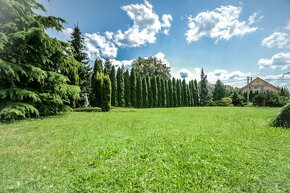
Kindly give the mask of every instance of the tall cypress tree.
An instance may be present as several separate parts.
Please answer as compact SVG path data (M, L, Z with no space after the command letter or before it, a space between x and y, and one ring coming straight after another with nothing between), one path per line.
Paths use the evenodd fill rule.
M204 71L202 67L201 74L200 89L200 105L202 106L206 105L206 101L208 100L209 94L208 96L207 80L207 75L204 74Z
M146 76L147 85L148 91L148 107L151 108L153 107L153 98L152 91L151 78L148 76Z
M110 73L111 89L112 87L111 92L112 93L111 100L111 105L115 107L118 106L117 99L117 84L116 73L115 66L112 66L112 68Z
M162 100L163 96L162 91L162 82L161 84L162 81L160 77L158 76L156 80L157 80L157 84L158 94L158 107L162 107L162 103L163 105Z
M105 74L109 75L111 71L113 65L112 64L112 63L110 59L106 59L104 65L104 74Z
M136 100L136 89L137 85L136 74L135 70L132 66L130 74L130 76L131 93L131 102L133 107L137 107Z
M194 104L195 106L199 106L199 93L197 81L195 78L194 83L194 90L195 88L194 97Z
M121 67L119 67L117 71L117 91L118 95L117 96L118 106L120 107L124 107L125 103L124 98L124 94L125 90L124 85L123 68Z
M144 77L142 81L142 87L143 95L142 93L143 99L143 108L147 108L149 107L148 96L148 92L147 81L145 77Z
M130 79L129 70L126 70L124 74L125 90L125 105L126 107L130 107L131 105L131 88Z
M170 107L170 103L169 90L169 84L168 86L169 82L170 79L165 79L165 83L166 97L166 107Z
M186 86L186 82L184 78L182 81L182 106L187 106L187 99Z
M167 107L167 103L166 88L166 80L165 79L161 79L161 86L162 100L162 107Z
M177 91L177 106L180 107L182 103L182 90L181 86L182 88L181 84L181 80L179 79L177 79L176 83L177 87L176 85Z
M143 107L143 98L142 83L142 78L143 77L139 76L137 78L136 94L136 107L141 108Z
M173 91L172 82L170 78L168 81L168 95L169 101L168 99L169 103L168 101L169 104L168 105L169 107L173 107L174 106L173 103Z
M152 96L152 103L153 107L158 107L158 89L156 76L153 76L151 79Z
M89 74L90 68L88 62L87 54L84 51L83 39L82 34L79 27L75 26L72 33L71 34L71 39L70 43L74 49L74 57L79 63L78 73L79 79L78 84L80 87L81 92L80 93L80 99L76 101L76 107L80 107L85 105L85 95L89 93L90 91L90 72Z
M94 78L95 78L95 86L93 90L94 96L95 96L94 101L95 99L94 103L95 103L97 107L101 107L102 105L102 100L103 92L102 94L103 90L102 91L103 87L103 73L101 72L97 72Z
M195 103L195 93L194 82L192 79L189 83L190 98L190 103L191 105L189 106L196 106L194 105Z
M106 112L110 110L111 108L111 83L110 79L108 75L104 75L103 77L102 92L102 103L101 107L102 111Z
M173 107L177 107L177 100L176 85L176 80L174 77L172 80L172 105Z
M98 86L96 78L98 72L99 73L103 73L103 68L102 61L98 59L96 59L94 64L93 71L91 78L91 85L90 102L91 106L95 107L100 105L101 104L96 101L100 101L101 96L99 95L102 93L95 91L98 90ZM100 96L97 96L98 95Z

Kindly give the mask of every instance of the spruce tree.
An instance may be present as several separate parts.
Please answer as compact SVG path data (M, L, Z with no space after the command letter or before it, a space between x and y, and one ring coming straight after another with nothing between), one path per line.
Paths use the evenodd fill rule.
M216 82L213 93L213 100L220 100L224 97L225 97L226 90L224 84L218 79Z
M129 70L126 70L124 74L125 90L124 99L125 97L125 105L126 107L130 107L131 105L131 90L130 77Z
M153 107L158 107L158 89L156 76L153 76L151 79L152 96L152 103Z
M136 107L141 108L143 107L143 98L142 83L142 78L143 77L139 76L137 78L136 94Z
M75 59L72 51L73 49L71 45L51 37L46 34L47 30L53 28L59 32L63 29L62 24L65 20L52 16L46 16L38 14L41 10L45 10L42 5L33 0L21 1L13 0L5 1L1 0L0 23L0 114L0 120L11 120L29 117L56 114L62 111L67 110L71 100L79 99L80 88L73 82L78 80L77 70L79 66L79 62ZM67 77L73 75L71 79Z
M79 79L78 84L80 87L81 92L80 93L80 99L76 101L76 105L77 107L81 107L85 105L85 97L90 91L90 72L89 74L90 68L88 62L87 54L84 51L83 39L82 34L79 27L75 26L72 33L71 34L71 39L70 43L74 49L74 57L79 63L78 73Z
M125 84L124 86L123 68L121 67L119 67L117 71L117 91L118 95L117 96L118 106L120 107L124 107L125 103L124 98L125 87L124 89Z
M115 107L118 106L117 103L117 84L116 73L115 66L114 67L113 65L110 73L111 89L112 96L111 97L111 105Z
M206 105L206 101L208 100L209 94L208 96L207 80L207 75L204 74L204 71L202 67L201 74L200 89L200 105L202 106Z
M142 90L143 94L142 92L143 100L143 108L147 108L149 107L148 96L148 92L147 81L145 77L142 79Z
M136 85L137 87L136 73L134 68L131 68L130 77L131 93L131 103L133 107L134 107L138 106L136 104Z
M101 107L102 111L106 112L110 110L111 108L111 83L110 79L108 75L104 75L103 77L102 86L102 103Z
M153 107L153 96L152 91L151 78L148 76L146 76L147 85L148 91L148 107L151 108Z

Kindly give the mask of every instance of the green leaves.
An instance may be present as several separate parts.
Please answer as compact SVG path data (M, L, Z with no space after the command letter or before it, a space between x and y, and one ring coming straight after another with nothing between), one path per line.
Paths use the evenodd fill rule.
M36 108L29 104L25 103L11 103L1 109L0 114L0 119L3 120L13 120L30 117L33 115L35 116L39 116L39 112Z

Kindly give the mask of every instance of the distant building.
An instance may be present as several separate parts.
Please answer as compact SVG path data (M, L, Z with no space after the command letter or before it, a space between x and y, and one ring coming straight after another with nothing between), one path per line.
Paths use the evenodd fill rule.
M266 91L271 91L276 93L280 93L280 89L276 87L264 80L259 77L258 77L253 80L252 80L249 82L248 80L248 84L242 88L241 87L241 92L243 93L247 93L251 91L253 92L251 93L257 93L255 92L261 93L268 92Z

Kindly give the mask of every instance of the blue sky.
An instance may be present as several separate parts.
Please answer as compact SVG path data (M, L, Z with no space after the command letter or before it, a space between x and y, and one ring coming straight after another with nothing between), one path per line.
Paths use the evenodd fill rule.
M182 76L188 79L199 79L200 70L202 66L208 75L208 80L213 83L218 79L222 79L225 83L243 87L247 76L255 77L259 76L278 86L286 86L290 89L290 75L281 80L281 74L290 71L290 0L249 0L245 1L221 0L205 0L201 1L195 0L185 0L181 1L171 0L162 1L158 0L145 1L141 0L88 0L84 1L78 0L63 1L51 0L51 2L41 1L48 11L44 14L62 17L67 21L64 32L59 33L48 31L51 35L64 40L69 40L69 33L77 23L85 36L85 45L91 59L100 58L110 58L117 65L130 65L133 59L139 57L156 56L171 66L173 76L178 77Z

